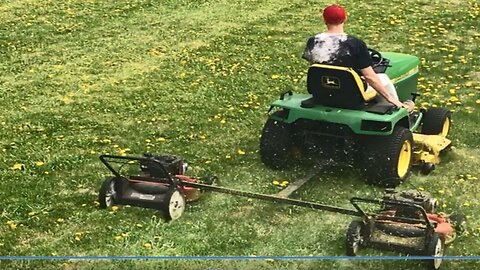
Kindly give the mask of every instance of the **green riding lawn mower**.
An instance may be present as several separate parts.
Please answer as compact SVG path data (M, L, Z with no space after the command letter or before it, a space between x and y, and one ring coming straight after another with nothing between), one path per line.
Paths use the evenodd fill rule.
M275 170L290 166L295 160L307 158L311 160L332 160L353 165L361 171L368 183L384 187L395 187L407 179L413 166L417 166L422 173L429 174L440 161L440 153L451 145L451 141L447 138L451 124L450 112L441 108L432 108L409 111L404 108L399 109L389 103L379 100L375 91L367 88L357 72L349 68L328 65L314 64L309 69L307 75L307 89L310 94L295 94L290 91L281 94L279 99L271 104L269 115L262 132L260 143L260 153L262 162ZM417 83L419 59L414 56L398 53L380 53L370 49L371 56L374 63L374 70L378 73L386 73L395 85L400 101L415 100L417 96Z

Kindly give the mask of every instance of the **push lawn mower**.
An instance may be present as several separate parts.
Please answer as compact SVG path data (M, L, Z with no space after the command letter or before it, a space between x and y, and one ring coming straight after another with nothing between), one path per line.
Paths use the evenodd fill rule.
M396 192L392 189L387 189L382 200L372 199L352 198L351 202L361 215L362 219L352 221L348 227L346 237L347 256L357 256L360 247L370 247L384 250L397 251L414 255L436 257L428 262L428 269L439 269L445 250L445 246L453 242L456 237L456 232L462 230L465 218L461 215L445 216L434 212L437 202L427 193L422 193L415 191ZM373 214L365 212L362 206L373 204L380 207Z
M198 199L202 190L206 190L298 206L337 213L355 216L359 218L351 222L347 229L346 239L347 255L356 256L360 247L370 247L403 252L414 255L435 256L428 261L430 269L438 269L446 245L455 239L455 232L461 227L456 225L451 217L433 213L437 202L429 194L415 191L396 192L392 189L387 189L383 197L379 199L351 198L351 202L354 208L350 209L278 196L247 192L218 186L210 180L201 182L197 179L184 175L186 166L180 157L165 155L145 155L140 157L103 155L99 158L113 174L104 181L99 192L100 207L105 208L117 204L123 205L127 204L135 206L156 209L162 212L167 220L177 219L183 214L187 201L194 201ZM373 209L367 206L372 204L380 207ZM459 224L461 220L457 218Z
M295 94L290 91L282 94L279 99L272 103L269 112L269 116L264 126L260 142L260 153L262 162L273 169L279 169L290 166L295 158L305 157L351 163L361 170L369 183L385 187L396 187L407 178L413 165L419 166L424 174L431 172L440 161L439 154L452 143L447 137L450 129L451 120L449 111L439 108L409 112L405 109L396 109L393 105L377 102L375 98L376 92L372 89L365 89L364 83L356 72L349 68L328 65L314 64L309 68L307 76L307 87L309 94ZM416 98L419 59L414 56L397 53L380 53L371 49L371 55L374 62L374 70L379 73L386 72L393 81L401 101Z
M106 155L102 155L100 159L105 166L113 173L113 176L106 178L100 188L99 195L99 202L100 208L106 208L115 204L122 205L130 205L160 210L164 215L167 220L175 219L181 216L185 208L186 202L191 202L197 200L200 194L200 189L177 184L179 180L188 181L196 181L196 179L183 176L187 165L182 159L176 156L166 155L155 155L144 154L144 157L130 157ZM122 176L124 168L130 176ZM116 168L114 164L120 165Z

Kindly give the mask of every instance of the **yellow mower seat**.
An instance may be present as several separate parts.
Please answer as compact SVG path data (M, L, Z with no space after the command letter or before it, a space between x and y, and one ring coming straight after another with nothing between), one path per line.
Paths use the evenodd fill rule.
M332 107L350 109L361 109L365 107L365 104L373 100L377 93L372 87L365 89L365 85L358 73L351 68L345 67L321 64L314 64L309 67L307 78L307 89L317 104Z

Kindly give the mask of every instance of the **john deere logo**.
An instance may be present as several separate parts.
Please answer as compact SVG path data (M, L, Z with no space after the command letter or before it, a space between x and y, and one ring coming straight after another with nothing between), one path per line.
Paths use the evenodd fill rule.
M326 76L322 76L322 86L326 88L335 89L339 89L340 87L340 80L336 77Z

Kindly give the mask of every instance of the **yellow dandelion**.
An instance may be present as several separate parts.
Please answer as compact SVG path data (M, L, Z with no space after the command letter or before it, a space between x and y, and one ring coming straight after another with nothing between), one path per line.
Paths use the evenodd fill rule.
M163 142L167 140L163 137L160 137L155 140L158 142Z
M35 165L39 167L39 166L43 166L45 163L42 161L39 161L35 162Z
M17 171L24 170L25 170L25 165L20 163L17 163L13 165L12 168L12 169Z
M121 240L124 238L120 235L118 235L113 238L116 240Z
M73 102L71 101L73 101L70 97L66 96L61 99L64 104L69 104Z
M80 241L83 234L82 232L76 232L74 236L74 238L76 241Z
M8 225L11 230L15 230L17 227L17 225L14 221L10 220L5 223Z
M272 180L272 184L277 186L281 184L280 183L278 180L274 180L273 182Z
M149 249L153 248L152 247L152 244L148 242L143 244L144 248Z
M63 218L59 218L55 221L58 223L63 223L64 221L64 219Z
M280 76L281 75L273 74L271 77L271 79L278 79Z
M240 155L245 155L246 153L246 152L240 149L238 149L237 153Z

